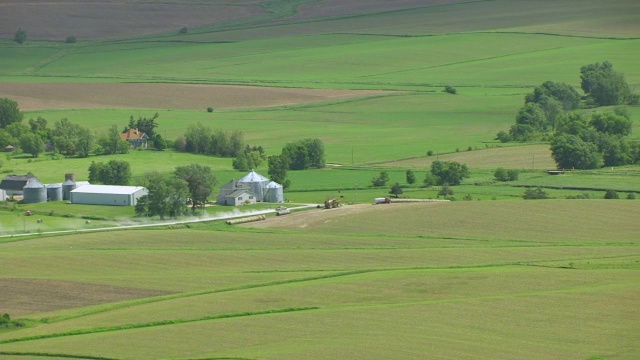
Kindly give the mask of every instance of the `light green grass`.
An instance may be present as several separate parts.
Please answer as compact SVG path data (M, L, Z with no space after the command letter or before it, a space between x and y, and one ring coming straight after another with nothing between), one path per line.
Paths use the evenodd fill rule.
M486 201L423 205L370 205L377 211L352 215L327 222L319 221L292 232L283 230L218 232L217 227L204 224L182 230L151 230L59 236L0 244L0 271L8 277L53 279L178 291L173 295L28 315L32 319L49 318L51 323L0 334L0 341L19 341L2 343L3 351L75 354L88 356L152 358L162 357L327 358L353 350L370 358L392 357L402 352L404 358L418 358L426 352L443 355L530 358L542 345L545 356L586 357L609 354L614 350L626 357L634 357L634 290L637 280L638 232L627 225L636 206L634 202L572 201L506 202ZM407 338L415 338L409 347L402 345ZM118 345L133 343L139 344L135 348Z

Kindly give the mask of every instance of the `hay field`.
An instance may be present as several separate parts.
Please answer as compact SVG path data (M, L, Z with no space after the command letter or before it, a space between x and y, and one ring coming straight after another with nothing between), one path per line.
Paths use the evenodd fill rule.
M120 109L124 108L170 110L198 110L203 111L209 107L216 109L261 108L338 100L383 94L383 91L312 89L302 89L244 86L191 84L146 84L124 83L30 83L0 82L0 97L8 97L18 102L22 111L69 109Z
M158 357L182 359L219 358L267 359L384 358L517 358L633 358L638 354L635 298L638 294L638 230L627 225L637 208L634 201L610 201L484 202L437 204L364 205L296 213L223 232L218 224L200 224L191 229L123 231L117 233L62 236L0 244L0 270L8 281L64 281L70 285L69 296L88 283L97 291L115 286L173 294L121 301L106 298L100 305L62 303L76 307L56 310L33 309L22 316L33 326L0 333L1 354L153 359ZM23 291L13 286L6 303L13 304ZM559 214L570 212L580 221L566 221ZM512 226L527 218L527 226ZM44 286L43 297L51 290ZM69 266L51 267L63 262Z

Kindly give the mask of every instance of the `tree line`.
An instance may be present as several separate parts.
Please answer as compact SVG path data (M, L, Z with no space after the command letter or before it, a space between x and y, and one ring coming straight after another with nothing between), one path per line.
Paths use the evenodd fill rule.
M502 142L518 141L522 142L533 141L550 141L551 145L552 155L559 168L593 169L602 166L615 166L640 162L640 144L630 142L627 137L631 134L632 122L628 111L620 106L610 111L596 112L586 115L578 110L599 106L622 105L637 105L640 101L638 94L634 94L621 73L614 70L610 62L606 61L583 66L580 70L581 87L585 95L581 95L575 88L568 84L548 81L534 88L533 92L525 95L525 103L516 114L515 123L508 131L500 131L495 138Z

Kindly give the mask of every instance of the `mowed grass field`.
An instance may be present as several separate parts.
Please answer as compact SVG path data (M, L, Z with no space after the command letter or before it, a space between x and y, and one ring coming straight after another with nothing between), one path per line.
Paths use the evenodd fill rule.
M638 308L634 305L638 292L638 228L628 226L638 209L634 201L557 201L366 205L348 206L333 210L312 210L224 231L220 223L203 224L181 230L146 230L42 238L1 243L0 268L9 301L27 290L16 283L29 281L41 291L29 293L29 302L8 301L8 311L26 320L30 327L0 334L1 354L29 354L148 359L165 358L321 359L332 358L540 358L633 358L637 356ZM99 297L102 291L117 294L100 305L91 304L91 296ZM569 223L561 214L571 213L576 220ZM63 286L69 292L63 295L52 290Z
M301 211L233 227L219 221L179 226L45 236L37 234L48 229L82 229L133 221L133 209L70 206L61 202L17 206L0 212L0 229L5 235L28 230L30 237L0 237L0 311L24 323L24 327L0 330L0 359L311 359L635 359L640 357L639 262L637 218L640 210L637 200L601 200L606 189L640 196L639 166L575 171L552 177L545 172L554 166L546 143L504 146L494 139L496 132L510 128L527 92L548 79L580 86L579 67L608 59L633 87L640 86L638 1L563 0L552 3L504 0L490 1L289 1L195 2L96 3L42 1L29 20L34 29L25 45L0 40L0 96L19 99L27 119L42 116L52 124L63 117L103 134L111 126L125 127L130 117L160 115L158 133L174 140L197 121L213 129L241 129L248 145L262 145L270 156L278 154L285 143L305 138L323 139L329 166L321 170L289 171L292 186L284 196L293 203L321 203L327 198L338 198L345 206L338 209ZM173 152L135 151L125 155L59 159L44 154L37 158L4 156L1 169L4 174L32 172L45 183L62 182L65 172L85 181L90 161L127 160L131 165L135 181L151 170L166 173L191 162L211 166L221 185L244 174L231 169L231 159ZM474 201L372 205L373 198L388 196L389 187L371 188L371 179L386 170L392 183L405 184L405 170L416 171L417 183L403 188L405 198L436 198L440 187L420 187L427 169L434 159L466 162L472 174L454 189L457 201L466 195ZM520 169L519 180L504 185L492 177L496 167ZM526 187L541 186L553 199L519 202ZM640 140L640 107L628 107L634 122L632 140ZM81 21L98 8L102 13L89 27ZM155 17L128 17L156 5ZM125 13L116 20L117 30L103 26L108 17ZM64 25L53 27L41 19L44 14ZM79 35L77 44L62 44L67 35ZM567 196L588 194L592 200L566 200ZM444 85L455 86L457 95L443 93ZM66 33L75 26L84 28L83 34ZM87 224L79 215L102 219ZM77 6L76 17L61 9ZM188 34L176 35L181 26L189 26ZM37 216L23 217L24 210L34 210ZM0 4L0 19L10 13ZM255 170L267 176L265 164Z

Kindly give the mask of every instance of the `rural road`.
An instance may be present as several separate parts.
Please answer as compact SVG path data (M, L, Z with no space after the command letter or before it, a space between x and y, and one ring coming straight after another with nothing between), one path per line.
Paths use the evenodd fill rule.
M193 223L240 218L250 216L275 213L275 209L268 209L264 210L261 210L249 212L235 212L230 214L210 217L186 220L159 222L144 224L127 225L101 228L93 228L70 230L49 231L41 232L36 232L16 234L0 235L0 238L15 237L20 237L38 235L60 234L71 233L93 232L114 230L131 229L153 227L173 225ZM291 210L296 210L313 208L317 207L317 204L308 204L289 208Z

